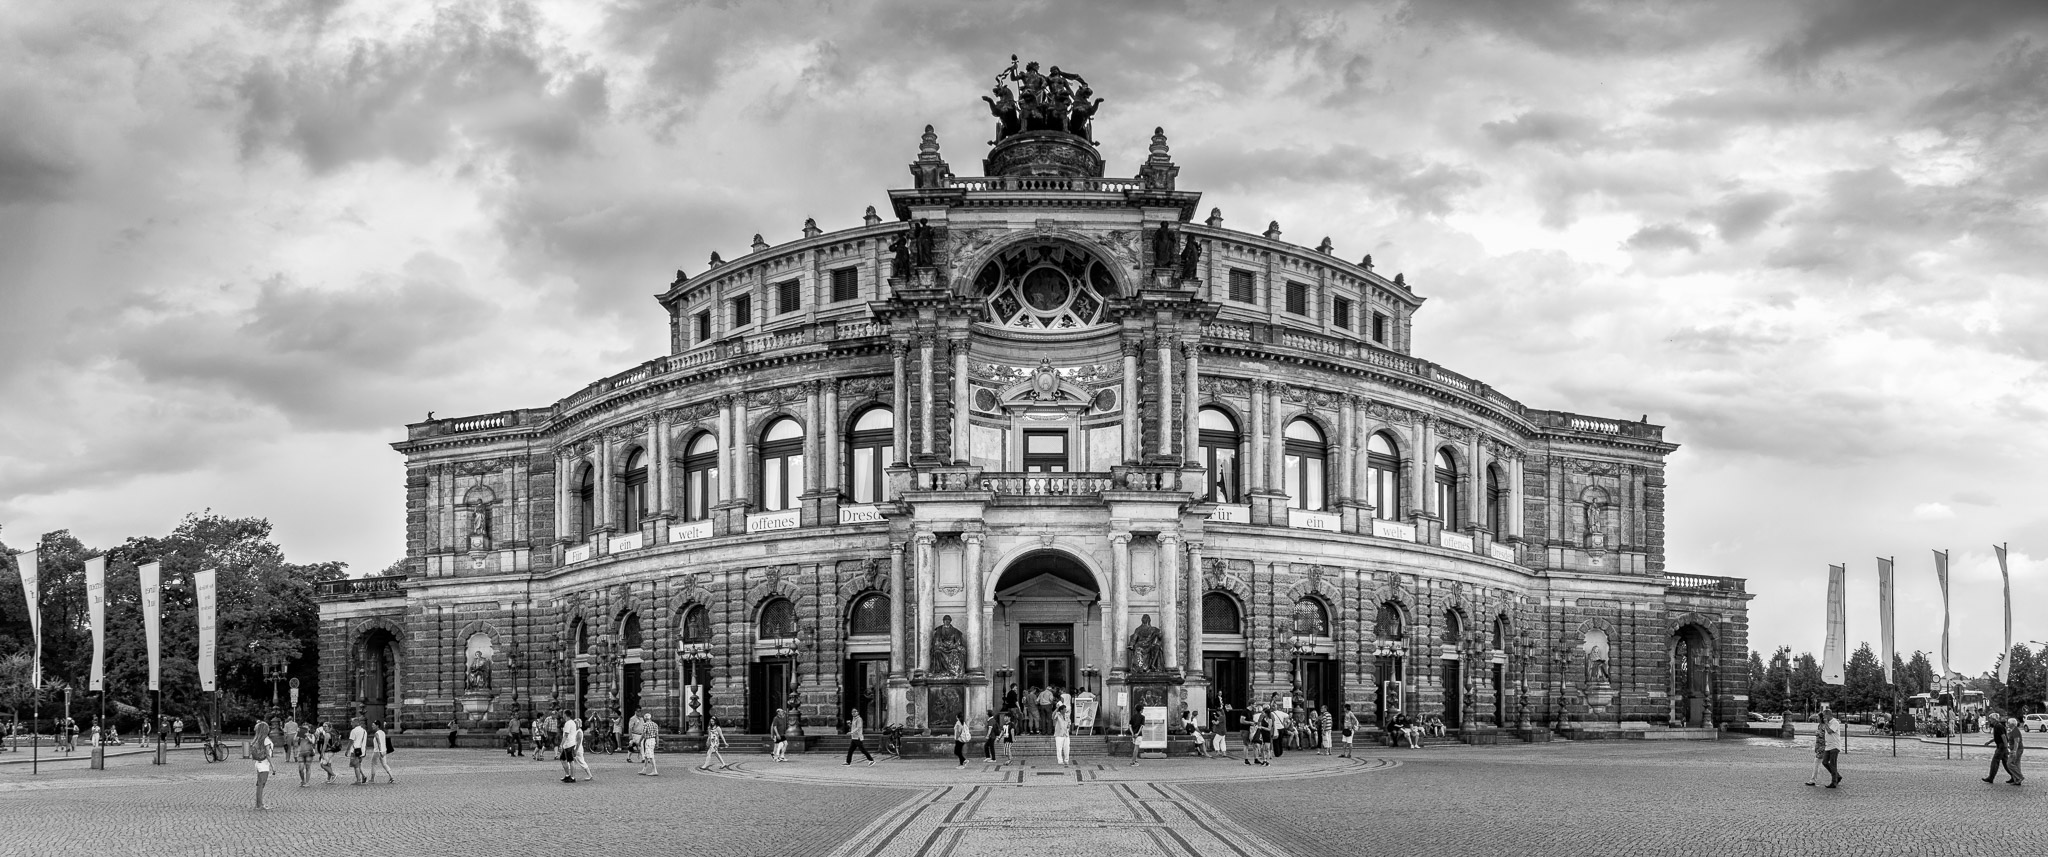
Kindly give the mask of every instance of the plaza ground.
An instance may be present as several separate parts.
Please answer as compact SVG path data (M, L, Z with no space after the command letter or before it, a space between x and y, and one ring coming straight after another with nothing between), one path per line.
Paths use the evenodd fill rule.
M103 772L75 760L46 764L37 775L12 752L0 755L0 854L564 854L836 855L1070 853L1153 854L1482 854L1817 855L2039 853L2048 836L2048 780L2022 787L1981 783L1989 755L1973 746L1965 759L1944 760L1941 746L1902 741L1895 759L1888 741L1856 741L1844 763L1842 789L1806 788L1813 762L1804 737L1790 741L1735 739L1712 742L1570 742L1500 747L1364 748L1356 761L1291 752L1268 768L1197 758L1145 761L1087 757L1064 769L1046 758L955 768L950 760L886 760L872 768L813 753L779 765L758 754L733 755L734 771L701 773L695 757L665 756L661 778L637 777L623 755L593 757L596 781L561 784L559 766L484 750L402 750L392 756L397 785L351 786L344 766L338 785L300 789L293 771L273 778L269 813L251 812L253 777L245 760L208 764L193 750L174 752L168 766L152 766L146 753L113 756Z

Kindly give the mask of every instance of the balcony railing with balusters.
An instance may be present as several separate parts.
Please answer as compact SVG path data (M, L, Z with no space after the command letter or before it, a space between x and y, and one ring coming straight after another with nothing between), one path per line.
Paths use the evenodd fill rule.
M1667 588L1717 591L1721 592L1744 593L1746 579L1714 576L1671 573L1666 573L1663 578Z

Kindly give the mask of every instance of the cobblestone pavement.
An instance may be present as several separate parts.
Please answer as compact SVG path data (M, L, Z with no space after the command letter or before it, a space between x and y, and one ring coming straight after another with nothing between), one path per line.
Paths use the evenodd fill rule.
M2038 854L2048 834L2048 788L1982 784L1984 754L1960 762L1889 752L1888 742L1859 747L1844 760L1842 789L1805 788L1813 765L1805 741L1732 740L1717 742L1595 742L1485 748L1371 749L1358 761L1290 753L1270 768L1192 758L1143 762L1087 756L1070 768L1043 759L957 768L948 760L885 760L875 767L842 767L837 757L799 754L783 765L759 756L735 756L733 770L707 774L694 770L695 757L666 756L660 779L634 776L624 756L595 756L596 782L561 784L559 766L474 750L402 750L391 757L400 784L350 787L345 766L338 785L298 789L294 771L273 778L270 813L251 812L253 778L246 760L207 765L195 754L173 754L169 766L151 766L147 755L114 756L105 772L68 762L32 776L26 765L0 765L0 854L432 854L956 855L1040 853L1053 841L1079 853L1152 854L1686 854Z

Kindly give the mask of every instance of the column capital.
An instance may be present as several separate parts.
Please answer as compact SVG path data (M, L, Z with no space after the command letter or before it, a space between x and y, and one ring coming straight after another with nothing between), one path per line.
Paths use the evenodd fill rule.
M1131 538L1131 534L1126 532L1110 533L1109 540L1113 546L1122 547L1127 545Z
M920 548L926 548L930 547L936 543L936 535L928 532L915 534L915 544Z
M1156 537L1162 545L1171 545L1182 541L1182 537L1178 533L1172 532L1161 532Z
M960 537L965 544L978 547L983 544L985 537L984 533L976 531L966 531L961 533Z

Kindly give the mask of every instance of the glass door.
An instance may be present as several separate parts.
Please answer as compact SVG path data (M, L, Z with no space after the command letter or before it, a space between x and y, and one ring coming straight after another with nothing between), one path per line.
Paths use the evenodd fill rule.
M1036 687L1064 688L1071 693L1077 693L1071 674L1072 656L1051 656L1027 655L1022 658L1022 683L1025 688Z

